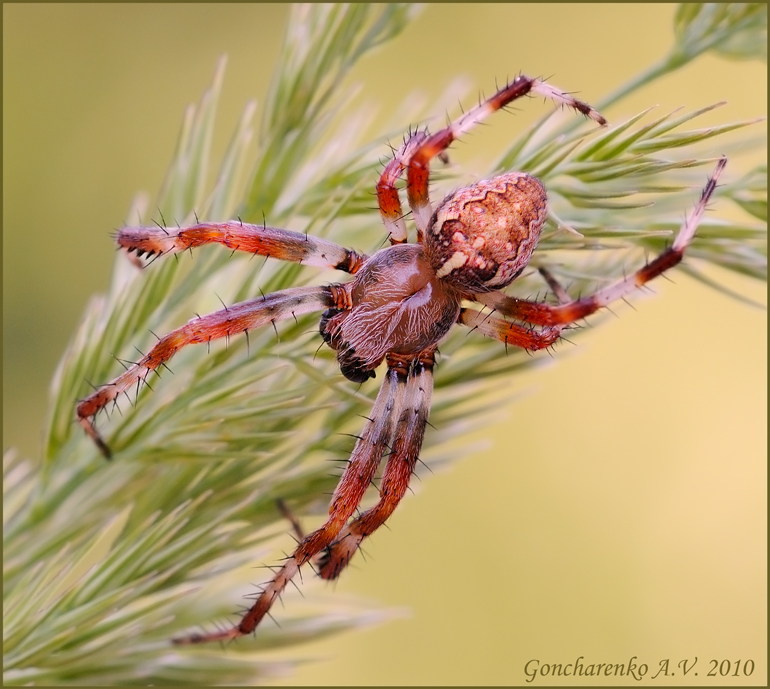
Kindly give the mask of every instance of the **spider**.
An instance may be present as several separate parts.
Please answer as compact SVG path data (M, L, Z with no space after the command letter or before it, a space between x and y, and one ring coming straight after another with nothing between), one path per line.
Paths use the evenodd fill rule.
M722 158L671 246L630 276L574 301L545 269L539 270L559 301L558 305L510 297L502 292L527 266L547 215L546 190L536 178L522 172L510 172L460 188L434 206L428 197L430 160L443 154L452 142L495 111L528 94L537 94L577 111L603 126L607 122L595 109L541 80L520 75L489 98L433 135L426 130L411 131L382 172L376 187L379 208L391 245L368 256L313 236L239 222L201 222L184 228L125 227L117 235L117 244L126 251L154 258L216 242L234 250L343 271L355 277L346 283L292 288L236 304L193 320L162 338L139 361L76 405L79 423L107 458L111 452L94 425L95 414L168 361L182 347L236 334L300 314L322 311L319 330L324 342L335 351L342 374L353 382L366 382L384 360L388 366L372 410L331 499L328 518L322 526L302 539L236 625L210 633L194 633L173 641L186 644L232 639L252 633L302 565L314 562L322 579L337 579L366 538L389 518L406 492L420 452L430 408L435 357L439 343L456 323L503 342L532 351L550 347L559 339L564 328L627 295L680 262L727 161ZM407 229L396 183L405 171L408 203L417 229L417 243L407 243ZM385 454L387 458L379 489L379 501L371 508L354 516Z

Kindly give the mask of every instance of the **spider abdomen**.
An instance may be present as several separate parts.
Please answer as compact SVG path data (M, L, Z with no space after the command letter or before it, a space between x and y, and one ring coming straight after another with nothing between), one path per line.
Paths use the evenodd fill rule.
M537 179L526 174L516 172L506 174L462 188L446 198L438 207L432 219L425 238L427 255L437 276L460 289L476 292L502 288L511 283L528 263L539 237L547 212L547 199L544 187Z
M353 381L362 382L373 375L373 371L389 352L400 354L416 354L437 343L449 330L456 321L460 310L460 294L443 284L436 276L427 260L423 245L403 244L386 248L373 255L357 273L354 281L349 283L352 309L326 314L321 323L321 333L326 343L338 351L338 359L343 374Z

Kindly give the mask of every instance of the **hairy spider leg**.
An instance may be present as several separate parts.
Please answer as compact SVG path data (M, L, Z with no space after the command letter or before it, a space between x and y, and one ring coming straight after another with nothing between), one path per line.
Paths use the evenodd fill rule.
M180 252L207 244L216 243L221 244L235 251L240 251L323 268L332 268L355 274L368 257L317 237L281 229L244 223L236 220L216 223L205 222L183 228L141 227L125 227L118 231L116 239L119 246L129 252L135 251L138 256L153 256Z
M567 304L572 302L572 299L561 284L556 279L545 267L539 267L538 271L544 279L553 292L560 304Z
M347 466L334 492L329 509L329 518L321 527L304 538L299 544L292 555L288 557L271 581L263 588L253 605L236 625L231 628L209 633L197 633L173 640L177 644L190 644L231 639L252 633L302 565L306 563L333 543L362 500L386 450L391 445L397 421L400 417L405 395L405 376L399 368L389 368L374 403L371 420L367 421L361 436L356 442Z
M560 337L563 326L554 326L544 327L538 330L501 319L474 309L464 308L460 311L457 322L478 331L485 336L497 339L505 343L531 351L541 350L554 344Z
M161 338L148 353L111 382L100 387L90 395L78 403L76 411L79 423L108 459L111 455L111 451L96 429L94 422L95 415L120 395L143 381L182 348L190 344L208 342L215 339L239 334L266 324L294 316L330 308L346 308L347 298L339 286L329 285L286 289L269 295L238 303L216 312L191 319L187 324Z
M685 219L672 245L633 274L585 297L564 304L564 294L559 295L560 305L554 305L514 298L498 292L479 293L475 295L476 300L506 316L537 326L544 326L540 331L534 331L471 309L463 309L457 322L477 329L485 335L528 349L541 349L552 337L554 342L564 327L593 313L615 301L622 299L681 262L686 249L691 242L727 162L726 157L721 157L694 208Z
M380 177L376 186L379 209L385 226L389 234L390 245L407 243L407 230L398 191L395 185L406 166L411 155L428 135L427 130L419 130L407 134L401 147L395 152L392 160L387 164Z
M389 518L405 495L419 455L429 414L433 385L433 371L435 347L415 357L389 354L387 358L389 367L396 370L406 381L403 406L397 424L391 449L379 488L380 498L377 504L350 522L325 551L319 563L319 575L325 579L336 579L347 565L365 538L369 536Z
M449 147L454 141L495 112L517 99L530 93L536 93L578 111L602 125L606 124L606 120L591 106L578 100L541 80L520 75L501 89L490 98L473 108L446 127L421 141L407 162L407 196L409 205L413 212L418 231L418 239L428 229L433 211L429 197L429 162Z
M531 326L524 326L497 318L492 317L491 313L486 314L476 310L463 308L459 314L457 322L472 328L487 336L503 341L506 345L510 344L530 351L534 351L546 348L554 344L560 337L564 326L546 326L537 331ZM563 287L548 270L542 267L538 269L560 304L569 304L573 301Z
M592 107L553 87L542 80L520 76L489 99L474 108L444 129L431 136L425 129L409 133L380 176L376 187L379 207L391 244L407 242L407 231L396 183L405 169L413 165L415 154L419 155L413 166L422 169L412 172L413 182L407 186L410 206L414 212L418 230L418 242L428 225L432 212L428 196L428 164L433 157L442 153L454 140L494 112L516 99L531 92L538 93L559 103L573 108L602 124L607 122Z

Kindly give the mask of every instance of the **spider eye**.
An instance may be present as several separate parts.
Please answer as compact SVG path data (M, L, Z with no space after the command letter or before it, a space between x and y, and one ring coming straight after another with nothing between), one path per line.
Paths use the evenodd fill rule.
M511 283L529 262L547 214L547 199L544 187L537 179L523 173L509 173L462 188L446 199L437 209L426 236L426 253L438 277L463 289L474 291L486 291L503 287Z

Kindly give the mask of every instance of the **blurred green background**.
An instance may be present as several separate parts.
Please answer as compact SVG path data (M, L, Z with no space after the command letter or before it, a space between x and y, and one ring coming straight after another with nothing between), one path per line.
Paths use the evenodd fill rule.
M337 595L357 594L405 613L385 626L305 647L307 664L286 684L520 684L527 660L546 662L648 662L652 672L668 657L677 676L655 680L660 684L702 684L711 659L754 659L757 670L743 683L766 683L766 314L677 275L655 286L657 297L638 299L572 347L560 347L553 365L510 382L522 396L475 433L467 458L422 482L347 575L336 586ZM40 451L48 382L90 295L106 289L114 254L108 232L121 225L135 192L158 190L175 144L184 109L209 83L218 55L229 54L218 128L220 151L248 99L264 97L289 13L283 5L7 5L3 5L4 138L4 444L36 459ZM419 91L429 104L458 76L467 77L472 97L519 71L544 76L592 103L663 55L671 45L674 5L429 5L404 34L360 63L350 83L363 88L356 100L375 103L386 116ZM625 102L623 110L602 113L614 122L657 103L661 113L681 105L691 110L723 99L730 102L694 126L759 116L766 112L766 65L759 62L730 62L708 55ZM499 145L549 108L536 98L495 119L452 151L452 162L481 170ZM756 300L764 301L764 285L711 272L714 277ZM698 656L700 677L683 679L674 663ZM765 158L765 150L729 163L728 176Z

